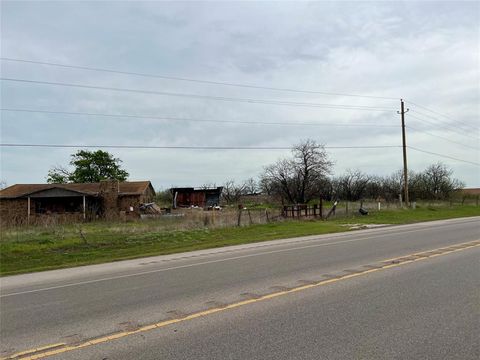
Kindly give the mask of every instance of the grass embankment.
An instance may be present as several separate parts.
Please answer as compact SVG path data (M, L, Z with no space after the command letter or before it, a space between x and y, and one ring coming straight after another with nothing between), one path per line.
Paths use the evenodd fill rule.
M155 225L155 220L142 222L126 223L90 223L81 225L82 237L78 225L60 226L53 228L43 228L37 227L3 230L1 234L0 249L0 275L7 275L105 262L154 255L166 254L276 239L339 232L349 230L348 224L403 224L424 221L480 215L480 207L472 206L454 206L452 207L440 207L418 208L414 210L385 210L372 212L367 216L353 215L339 219L333 219L326 221L313 220L307 221L285 221L259 225L214 229L180 230L166 230Z

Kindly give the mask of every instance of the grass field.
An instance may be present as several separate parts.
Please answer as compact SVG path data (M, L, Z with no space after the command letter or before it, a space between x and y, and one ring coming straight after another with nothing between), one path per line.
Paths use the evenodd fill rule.
M326 221L314 220L299 221L295 220L281 221L265 224L237 227L212 228L204 227L200 229L175 230L175 226L167 226L157 220L141 221L126 223L108 223L102 222L44 228L39 227L3 229L0 234L0 275L7 275L114 261L139 257L173 253L292 237L349 231L351 224L401 224L459 217L480 216L480 206L423 207L412 210L402 209L375 211L366 216L354 215Z

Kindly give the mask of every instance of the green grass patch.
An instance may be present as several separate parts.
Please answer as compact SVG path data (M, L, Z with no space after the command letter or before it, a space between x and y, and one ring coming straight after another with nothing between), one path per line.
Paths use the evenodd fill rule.
M302 221L290 220L261 225L211 229L207 228L191 230L176 230L162 225L161 221L150 221L126 223L90 223L81 225L82 237L78 225L60 226L52 228L30 228L2 230L0 242L0 275L7 275L114 261L154 255L167 254L284 238L340 232L349 230L348 224L402 224L459 217L480 216L480 207L472 206L454 206L452 207L420 207L414 210L405 209L373 211L367 217L355 214L337 219L333 218L327 221L313 220Z

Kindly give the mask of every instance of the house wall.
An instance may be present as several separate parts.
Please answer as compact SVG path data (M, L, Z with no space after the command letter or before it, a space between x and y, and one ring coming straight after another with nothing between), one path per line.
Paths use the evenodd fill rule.
M126 211L127 214L134 217L140 217L140 211L139 209L141 204L153 202L155 197L155 193L153 189L149 187L143 194L139 195L119 195L118 202L118 211ZM133 207L133 212L130 212L130 207Z
M112 219L123 218L123 211L127 217L140 217L140 211L139 209L141 204L152 202L155 197L155 193L152 187L148 187L143 194L133 195L123 195L119 194L119 185L118 181L101 181L100 195L103 199L104 211L104 217L107 219ZM130 207L133 207L133 211L130 211Z
M0 226L15 225L20 225L27 223L28 199L0 199ZM34 205L31 202L32 210ZM33 210L30 211L33 212Z
M139 210L140 204L144 203L139 195L126 195L124 196L120 196L118 200L118 205L119 211L124 211L128 214L132 216L138 217L140 216L140 212ZM130 206L133 207L133 212L130 212Z
M119 185L118 181L114 180L106 180L100 182L100 188L99 195L102 199L103 211L103 217L108 220L118 219L119 215L119 207L118 201Z
M145 204L145 203L149 203L154 201L156 194L152 186L150 185L147 189L144 194L141 195L141 202Z

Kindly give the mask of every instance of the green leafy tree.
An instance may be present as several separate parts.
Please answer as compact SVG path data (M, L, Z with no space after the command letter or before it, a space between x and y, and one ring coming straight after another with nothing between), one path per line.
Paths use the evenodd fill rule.
M73 172L61 166L54 167L48 171L47 180L48 183L83 183L98 182L107 179L115 179L121 181L125 181L129 175L127 171L121 169L120 164L122 161L111 154L101 150L94 151L80 150L76 153L71 155L70 165L73 166Z

